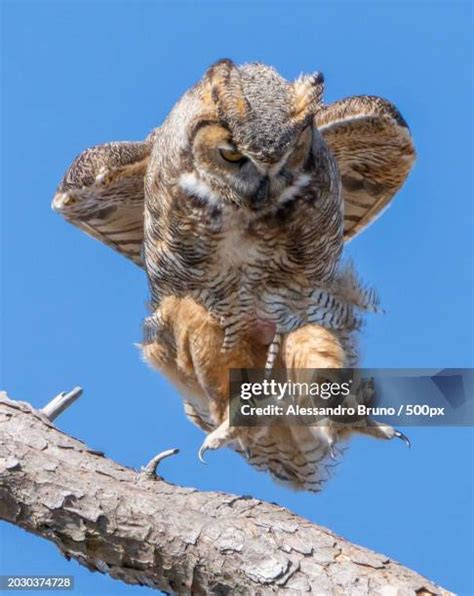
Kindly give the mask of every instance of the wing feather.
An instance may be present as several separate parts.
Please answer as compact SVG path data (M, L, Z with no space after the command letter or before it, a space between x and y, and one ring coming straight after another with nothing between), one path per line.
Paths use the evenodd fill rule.
M373 96L354 96L323 106L318 112L315 118L316 125L336 159L340 170L345 211L344 236L346 241L352 238L376 219L389 204L406 179L415 159L415 151L409 128L398 110L387 100Z
M131 260L139 266L143 267L142 253L144 213L144 180L152 147L154 132L143 142L114 142L89 148L76 157L58 187L52 202L52 208L63 216L66 220L84 231L91 236L111 247Z

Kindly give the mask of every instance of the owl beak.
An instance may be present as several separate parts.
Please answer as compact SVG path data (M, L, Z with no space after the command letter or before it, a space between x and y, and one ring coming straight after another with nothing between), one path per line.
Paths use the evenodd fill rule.
M250 196L250 200L252 207L257 208L261 205L265 203L268 199L270 187L270 183L269 178L266 176L261 179L259 186L254 194Z

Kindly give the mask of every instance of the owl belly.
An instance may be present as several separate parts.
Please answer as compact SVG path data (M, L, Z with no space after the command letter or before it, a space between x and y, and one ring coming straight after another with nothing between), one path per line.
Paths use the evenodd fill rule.
M291 317L298 310L299 314L305 310L305 299L311 289L308 281L293 268L292 275L288 276L288 270L291 266L284 248L285 239L282 235L279 241L272 241L267 237L248 233L243 226L229 225L218 242L213 266L209 276L212 281L210 285L215 291L205 291L201 296L205 305L219 320L225 331L224 349L229 349L237 344L242 334L250 333L259 344L270 345L276 332L290 331L287 321L291 318L290 325L293 329L303 324L304 318L299 315Z

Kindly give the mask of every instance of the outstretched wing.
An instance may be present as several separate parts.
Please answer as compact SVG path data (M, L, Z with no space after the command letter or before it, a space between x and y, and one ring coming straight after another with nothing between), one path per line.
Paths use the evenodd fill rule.
M348 240L356 235L373 221L390 202L407 177L415 159L415 150L408 126L398 110L387 100L372 96L354 96L323 106L315 117L316 125L336 159L340 170L345 211L344 238Z
M96 146L88 149L76 157L58 187L52 202L52 208L70 222L127 257L138 265L143 266L142 254L144 211L144 179L155 133L152 133L144 142L115 142Z
M316 116L316 124L337 161L341 175L345 208L345 239L349 240L372 222L390 202L405 180L415 160L415 151L408 126L396 108L386 100L371 96L354 96L322 107ZM116 142L90 148L79 155L70 166L58 188L52 203L53 209L63 215L66 220L82 229L88 234L110 246L143 267L142 253L144 206L144 179L155 134L156 130L142 142Z

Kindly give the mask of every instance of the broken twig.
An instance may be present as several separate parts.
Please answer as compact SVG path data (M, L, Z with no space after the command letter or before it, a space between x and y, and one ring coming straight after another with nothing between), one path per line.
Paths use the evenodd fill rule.
M83 391L82 387L75 387L69 392L62 392L50 401L41 411L51 422L69 407L82 395Z
M145 467L143 467L141 471L143 475L152 478L156 476L156 471L160 462L164 459L179 453L179 449L175 448L174 449L170 449L162 452L158 454L153 458L150 461Z

